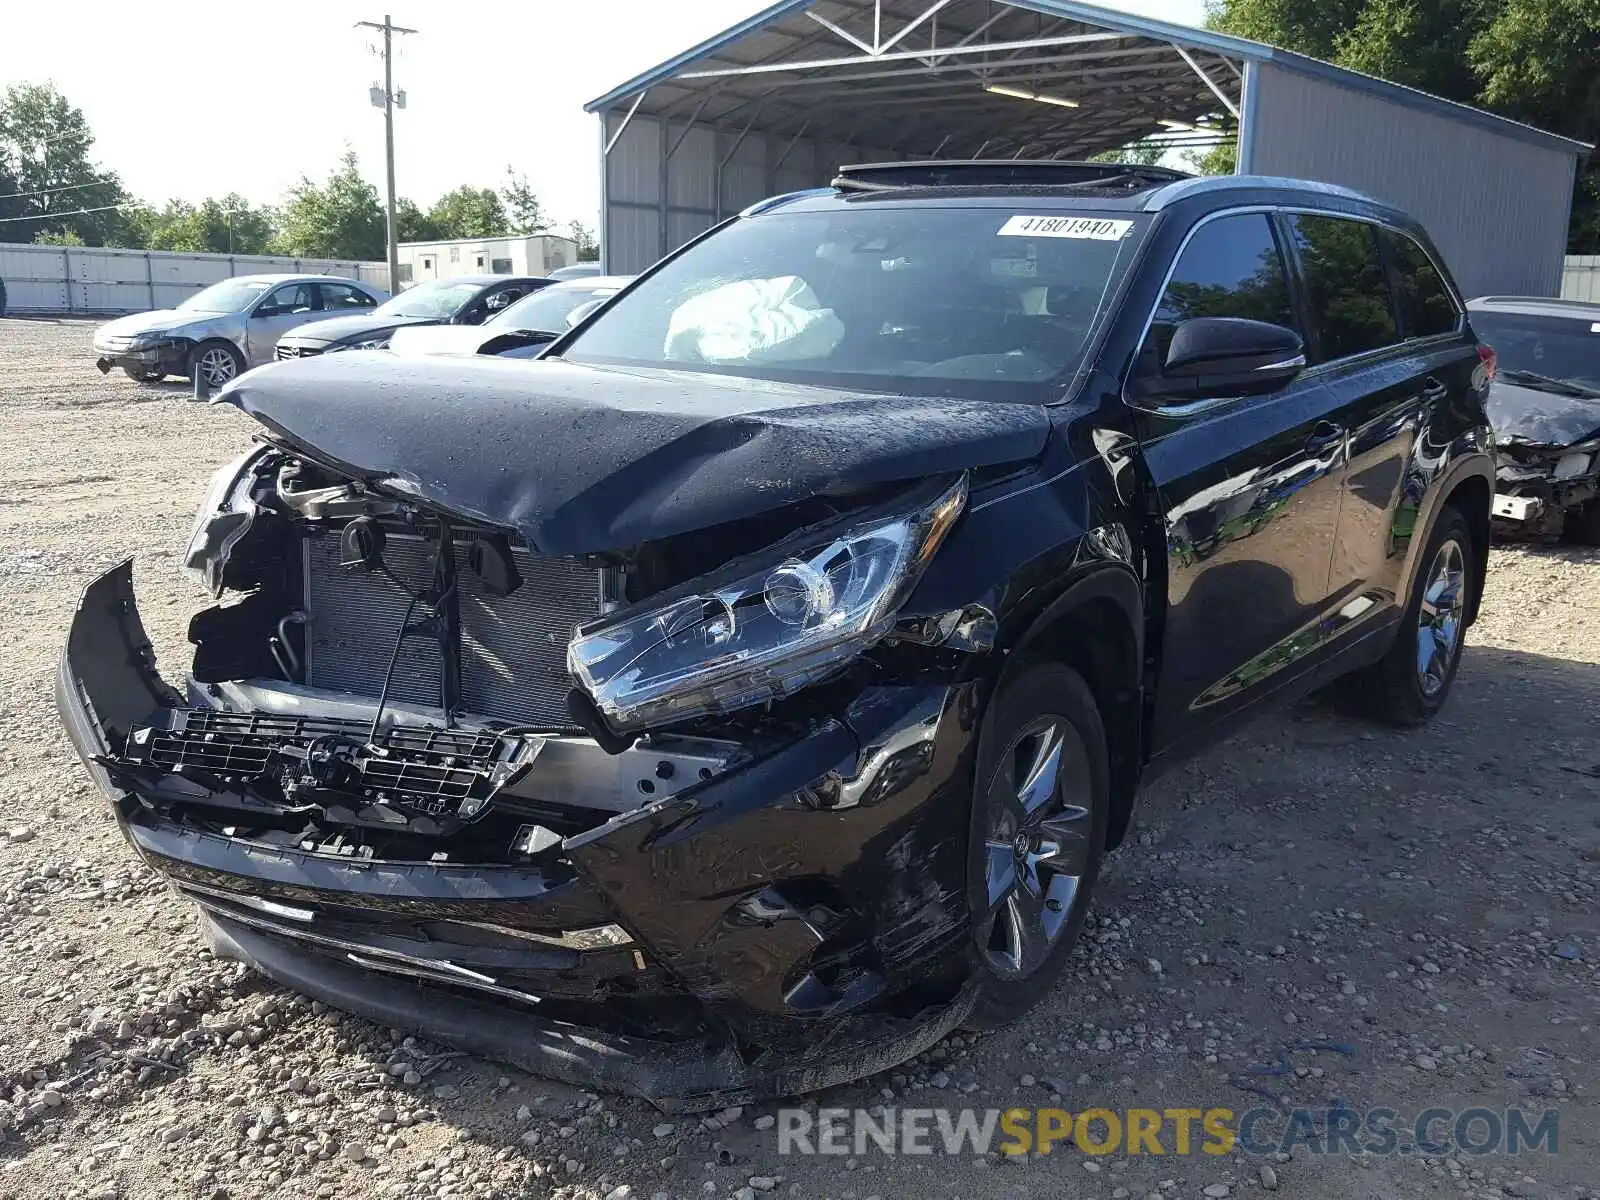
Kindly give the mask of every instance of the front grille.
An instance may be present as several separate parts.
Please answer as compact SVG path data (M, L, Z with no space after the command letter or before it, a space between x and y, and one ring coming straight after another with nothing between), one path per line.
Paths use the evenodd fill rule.
M307 347L278 344L275 353L277 360L292 360L305 357L317 356L323 353L322 349L314 347Z
M315 718L195 709L174 711L170 728L139 727L131 732L126 752L129 759L165 769L195 768L237 778L255 778L278 770L277 753L285 745L304 747L323 738L366 741L370 730L366 722L331 718ZM502 738L489 732L389 726L380 733L376 743L383 753L359 755L354 764L360 787L379 793L401 795L413 802L450 802L468 798L503 758Z
M458 551L457 588L462 634L461 688L463 709L470 714L514 723L566 729L573 727L565 703L572 684L566 670L566 648L576 626L598 615L599 572L569 559L535 557L517 549L512 554L523 582L510 596L492 596ZM306 539L306 608L310 616L306 681L310 686L371 697L377 696L410 598L385 575L340 566L337 537ZM411 634L402 643L389 692L390 699L435 707L440 703L441 652L428 634ZM390 535L383 552L387 567L410 589L421 592L431 580L435 547L413 536ZM420 604L412 620L426 615Z

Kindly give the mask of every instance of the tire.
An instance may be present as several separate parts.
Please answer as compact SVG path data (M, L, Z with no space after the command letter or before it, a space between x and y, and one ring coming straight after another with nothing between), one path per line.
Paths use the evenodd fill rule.
M1459 666L1465 631L1465 609L1478 584L1479 564L1473 554L1470 530L1465 518L1455 507L1445 507L1437 521L1422 556L1396 640L1382 660L1349 678L1349 694L1364 696L1368 715L1397 726L1414 727L1426 723L1443 707Z
M214 390L225 385L245 370L244 358L231 343L220 340L210 340L201 343L191 352L188 362L189 379L193 380L198 372L205 371L208 387Z
M1081 930L1104 849L1109 810L1109 765L1104 727L1093 696L1081 676L1063 665L1040 664L1001 684L989 707L981 734L969 833L968 896L971 970L979 985L978 999L965 1027L976 1030L994 1029L1019 1019L1047 994L1065 966Z
M166 373L158 369L142 369L124 365L123 371L129 378L142 383L155 383L165 379Z
M1593 546L1600 545L1600 499L1592 499L1568 510L1565 515L1563 533L1568 540L1582 545Z
M0 317L4 317L6 310L6 290L3 281L0 281Z

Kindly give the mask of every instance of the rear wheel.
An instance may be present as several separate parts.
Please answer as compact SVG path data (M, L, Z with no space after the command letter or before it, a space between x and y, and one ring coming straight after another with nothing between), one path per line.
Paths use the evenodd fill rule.
M1465 634L1467 605L1476 585L1477 566L1468 523L1459 511L1449 506L1443 510L1426 547L1397 638L1384 658L1352 679L1352 691L1365 697L1372 715L1396 725L1415 726L1424 723L1443 707L1458 668Z
M973 970L980 982L979 999L966 1024L975 1029L993 1028L1018 1019L1051 989L1080 933L1103 850L1109 804L1108 758L1104 728L1092 694L1081 676L1065 666L1040 665L1001 685L989 709L981 739L969 839L969 905Z
M245 366L243 358L235 347L224 341L207 341L197 346L190 356L189 363L190 378L203 377L208 387L213 389L222 387L243 371Z

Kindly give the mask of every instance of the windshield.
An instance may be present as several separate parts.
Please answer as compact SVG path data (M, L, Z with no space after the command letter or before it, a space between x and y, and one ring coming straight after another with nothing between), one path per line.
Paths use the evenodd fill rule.
M569 360L674 367L822 385L980 398L1050 400L1060 391L1055 382L1076 366L1115 281L1131 257L1136 220L1124 215L1062 210L1052 215L989 208L870 207L862 201L844 210L761 215L736 222L667 263L585 328L564 352Z
M1479 311L1471 314L1473 330L1496 351L1499 375L1522 386L1537 386L1550 381L1589 391L1600 389L1600 322Z
M244 279L228 279L206 288L177 305L180 310L226 313L240 312L247 308L273 284L265 281Z
M374 316L418 317L444 320L453 317L483 289L484 284L436 281L416 285L393 297L372 311Z
M569 327L569 320L579 308L593 301L608 298L620 290L614 286L599 287L555 285L527 296L495 316L485 325L510 330L528 330L564 333Z

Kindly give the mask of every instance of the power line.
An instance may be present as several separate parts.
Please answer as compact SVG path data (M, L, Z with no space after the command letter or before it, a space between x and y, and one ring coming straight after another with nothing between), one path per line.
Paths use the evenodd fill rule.
M0 200L30 197L105 185L110 186L113 181L106 179L101 179L88 182L34 190L34 191L10 193L0 193Z
M119 204L61 212L53 212L0 218L0 223L7 223L25 221L52 221L62 217L76 216L146 206L136 203Z

